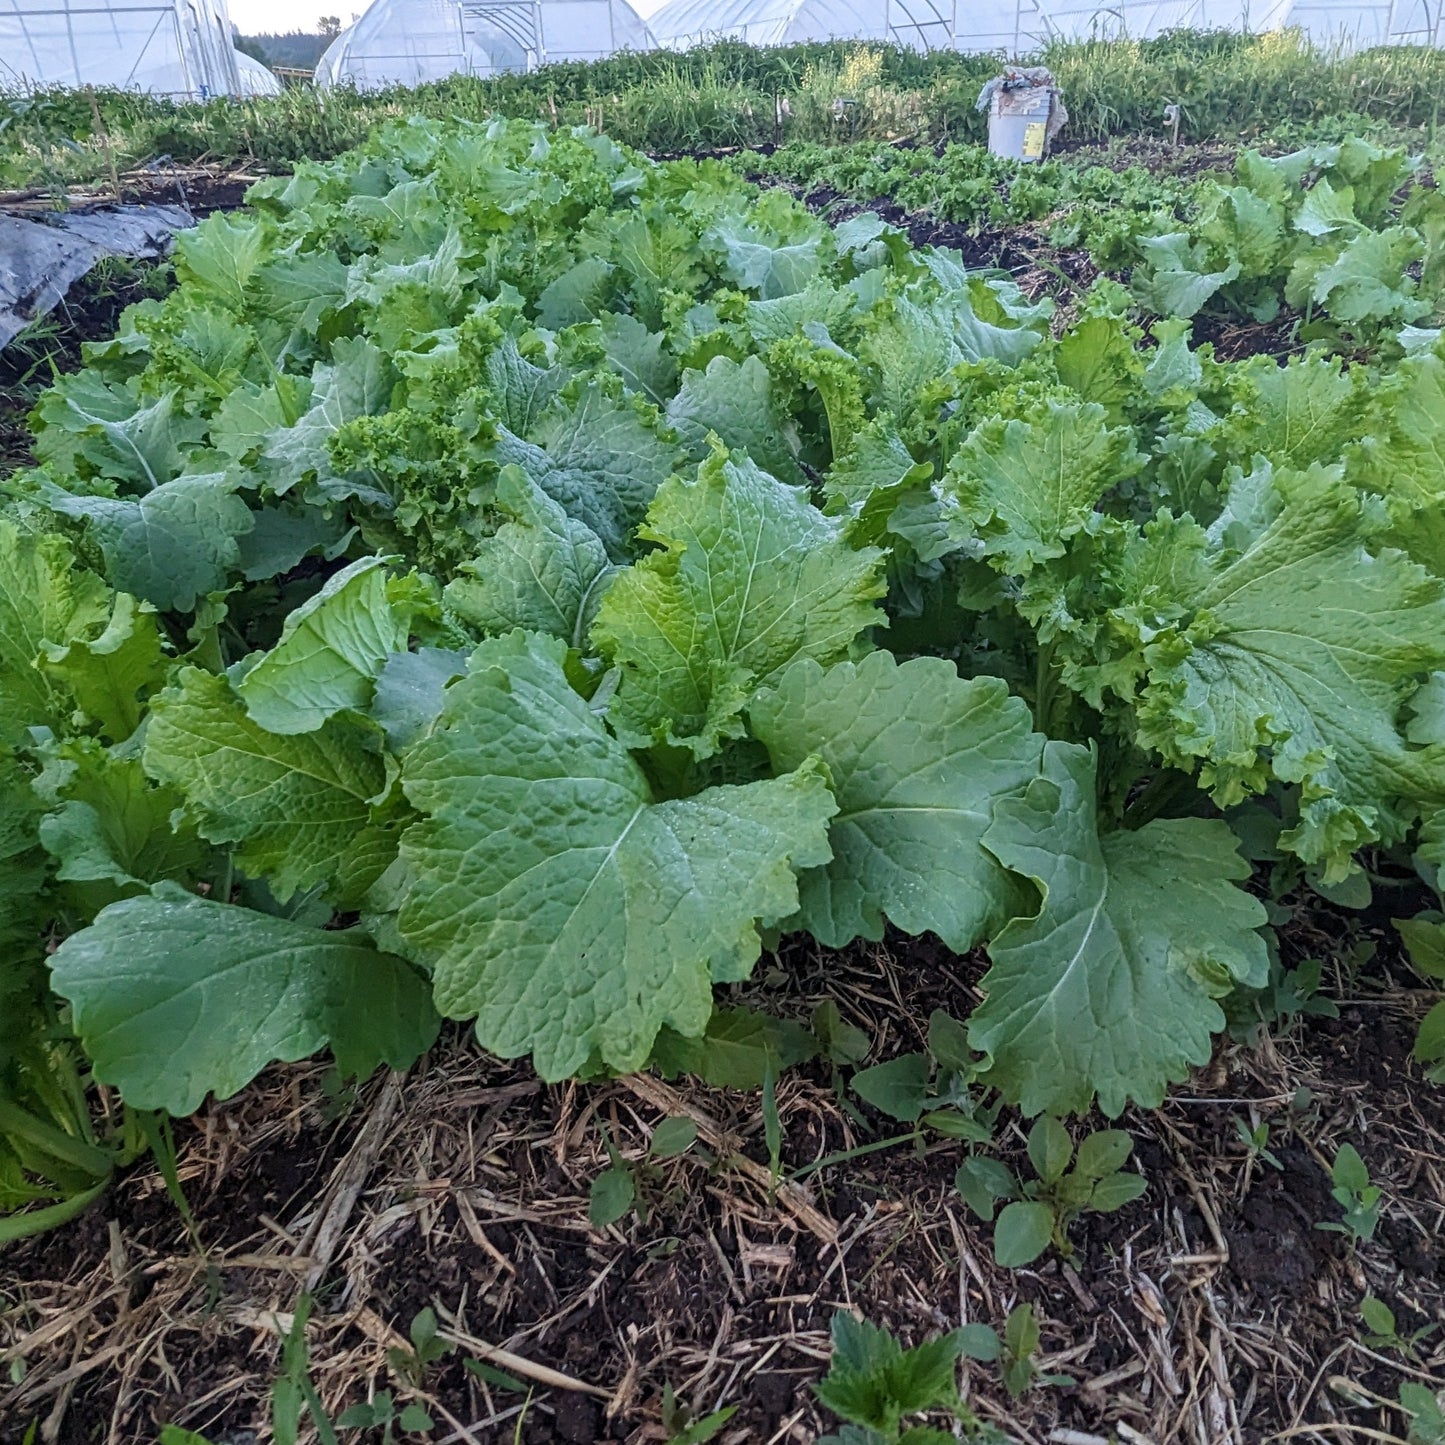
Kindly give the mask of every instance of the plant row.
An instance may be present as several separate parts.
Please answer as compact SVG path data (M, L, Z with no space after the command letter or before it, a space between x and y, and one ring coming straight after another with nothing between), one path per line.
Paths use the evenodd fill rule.
M1174 320L1140 329L1123 288L1102 282L1059 336L1041 304L864 214L833 231L780 191L760 193L716 162L654 164L587 131L416 120L390 127L356 153L254 186L246 214L213 217L177 241L175 291L137 304L35 408L35 468L10 479L0 529L0 994L0 1190L26 1230L77 1209L152 1126L116 1107L97 1125L84 1088L92 1075L136 1110L187 1114L270 1064L329 1047L344 1074L408 1063L429 1046L443 1017L473 1020L482 1047L532 1059L544 1078L697 1065L717 987L746 978L767 939L802 929L830 949L894 928L989 952L983 1002L966 1022L970 1080L1034 1114L1151 1104L1210 1053L1212 1034L1284 981L1270 931L1302 885L1357 903L1383 868L1436 884L1445 778L1445 357L1424 343L1400 360L1219 363ZM1409 924L1417 966L1440 971L1440 922ZM1419 1045L1427 1067L1445 1055L1439 1008Z

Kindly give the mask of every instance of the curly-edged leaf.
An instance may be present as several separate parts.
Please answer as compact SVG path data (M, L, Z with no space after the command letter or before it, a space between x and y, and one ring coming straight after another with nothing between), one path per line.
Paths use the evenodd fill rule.
M989 418L969 435L951 461L943 486L959 517L979 530L985 550L1002 570L1023 575L1043 560L1064 555L1067 540L1081 531L1093 530L1103 518L1095 509L1107 490L1139 469L1140 461L1129 428L1106 428L1104 407L1096 404L1064 404L1048 401L1038 420Z
M474 560L463 565L461 574L446 587L445 601L459 616L485 633L496 634L519 627L560 637L574 647L582 647L605 587L615 572L602 541L590 527L570 516L517 466L505 466L497 482L495 506L513 518L482 543Z
M1019 307L1011 282L1002 294L995 283L973 278L939 296L930 295L923 284L872 308L858 346L858 356L871 371L874 403L880 411L889 411L902 425L912 413L924 388L960 363L991 359L1017 367L1037 348L1043 337L1045 310ZM919 258L937 260L936 254Z
M240 560L239 539L254 526L254 515L235 491L241 479L229 473L184 475L159 485L136 500L70 494L52 485L45 487L45 500L55 511L86 520L104 555L108 581L118 590L130 593L162 610L191 611L198 597L220 589Z
M1385 497L1392 525L1385 542L1400 547L1438 576L1445 576L1445 358L1430 350L1405 360L1375 391L1368 432L1347 457L1347 475L1357 486Z
M1215 998L1239 984L1260 988L1268 977L1263 905L1233 884L1249 874L1227 824L1219 820L1159 820L1135 832L1097 835L1094 760L1088 749L1052 742L1045 748L1044 771L1019 798L1000 800L984 842L1002 864L1034 880L1044 896L1038 916L1013 920L989 946L992 965L982 984L987 998L970 1018L970 1044L993 1058L986 1079L1027 1112L1084 1112L1095 1098L1108 1116L1117 1116L1130 1099L1152 1108L1162 1100L1166 1086L1209 1058L1211 1035L1226 1022Z
M102 580L77 566L71 548L59 537L22 533L9 522L0 518L0 745L27 741L30 726L57 725L69 710L68 690L57 677L36 667L47 644L62 647L103 629L110 614L110 597Z
M346 709L364 710L370 703L375 679L388 655L406 649L411 608L396 603L388 596L388 577L383 559L371 557L354 562L329 579L321 590L287 616L277 645L252 663L235 687L251 719L270 733L285 735L316 732L330 717Z
M143 699L162 685L165 673L159 632L153 610L126 593L116 595L113 612L104 630L92 639L75 639L63 645L47 644L39 663L44 671L67 686L81 712L97 724L108 739L118 743L131 735L141 720Z
M106 907L90 926L70 936L52 958L52 986L72 1004L74 1024L99 1079L118 1088L131 1106L184 1116L195 1111L210 1092L223 1099L239 1091L269 1063L302 1059L329 1044L343 1075L366 1075L382 1063L405 1069L434 1041L439 1024L425 978L407 962L378 950L358 930L328 931L188 894L177 885L161 885L155 892Z
M379 825L372 825L373 803L387 787L387 766L366 732L344 719L333 719L314 733L289 737L272 734L251 719L225 679L194 668L183 671L176 685L154 699L143 757L147 773L181 791L202 835L214 843L239 843L238 862L251 876L266 877L279 899L326 881L340 882L348 894L363 884L352 875L363 855L369 871Z
M1239 403L1209 436L1211 442L1247 470L1257 454L1264 454L1275 464L1303 468L1316 461L1334 462L1346 443L1360 434L1359 385L1335 358L1312 356L1279 366L1273 357L1260 356L1242 363L1232 375Z
M789 771L816 754L827 766L840 809L830 831L833 862L800 878L801 913L789 924L806 928L827 947L842 947L856 937L882 939L885 917L907 933L934 932L957 952L964 952L1006 918L1011 896L1006 873L980 843L998 799L1018 793L1039 770L1044 738L1032 731L1028 707L997 678L960 679L952 662L921 657L900 665L881 650L855 663L841 662L826 672L810 659L793 664L749 709L753 732L768 749L775 768Z
M797 907L793 870L827 861L826 824L835 807L821 773L811 766L786 777L658 803L636 762L565 679L564 643L518 631L481 644L468 677L450 687L439 724L408 753L402 780L408 798L426 817L403 836L408 888L398 922L410 948L432 967L438 1007L449 1017L475 1017L482 1045L508 1058L531 1052L538 1071L549 1080L565 1077L594 1058L620 1070L640 1068L663 1024L689 1036L702 1033L711 1011L711 984L745 978L760 950L756 921L786 916Z
M1142 649L1150 671L1137 709L1139 737L1177 767L1200 768L1201 780L1221 806L1231 806L1275 779L1302 785L1299 824L1281 837L1282 846L1325 869L1324 882L1339 881L1349 870L1352 851L1368 841L1399 839L1423 801L1445 799L1445 746L1410 749L1400 731L1401 706L1416 676L1445 665L1445 584L1395 553L1372 557L1362 547L1361 499L1333 473L1317 469L1305 474L1275 474L1284 504L1278 515L1238 558L1174 597L1189 620L1160 629Z
M665 547L617 574L604 594L592 637L624 674L609 716L620 734L642 746L658 740L676 741L702 759L716 750L722 738L741 736L740 712L750 691L766 683L798 656L829 662L843 655L863 630L881 620L873 601L883 593L878 549L852 550L843 539L843 524L816 511L803 492L777 481L746 458L730 459L720 452L702 464L695 479L672 478L657 494L643 535Z
M739 363L724 355L712 358L704 371L686 370L680 389L667 407L667 420L682 439L694 460L703 460L709 451L708 433L715 434L728 447L747 454L757 465L787 482L801 484L807 479L797 460L800 442L792 421L781 412L774 398L773 380L763 361L752 355Z

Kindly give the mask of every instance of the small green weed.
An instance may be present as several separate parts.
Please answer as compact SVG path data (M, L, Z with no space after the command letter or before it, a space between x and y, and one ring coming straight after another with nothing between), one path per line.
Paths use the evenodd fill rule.
M714 1439L736 1412L737 1406L730 1406L703 1417L695 1417L678 1399L671 1386L665 1385L661 1405L661 1423L668 1433L666 1445L702 1445Z
M341 1428L382 1429L382 1445L392 1445L395 1431L411 1434L424 1434L432 1431L435 1422L423 1407L413 1402L397 1408L391 1391L379 1390L370 1400L350 1406L337 1418L336 1425Z
M653 1161L673 1158L690 1150L698 1137L697 1125L689 1118L672 1117L662 1120L655 1129L646 1153L640 1161L630 1161L624 1158L604 1129L604 1142L610 1161L610 1166L592 1181L589 1200L589 1220L600 1229L621 1219L636 1205L644 1210L647 1191L662 1180L662 1170Z
M1437 1327L1429 1325L1413 1330L1407 1335L1400 1335L1395 1313L1381 1300L1371 1294L1363 1299L1360 1306L1360 1314L1368 1330L1362 1341L1367 1347L1377 1350L1385 1350L1412 1357L1418 1354L1419 1346L1435 1332Z
M1374 1236L1382 1211L1382 1190L1372 1183L1365 1163L1352 1144L1341 1144L1331 1171L1333 1183L1332 1195L1343 1211L1342 1220L1320 1222L1316 1228L1348 1235L1355 1245L1370 1241Z
M955 1185L973 1211L986 1222L992 1221L997 1203L1007 1200L994 1228L995 1261L1003 1268L1018 1268L1032 1263L1052 1244L1067 1258L1072 1252L1067 1230L1082 1211L1110 1213L1144 1194L1147 1184L1140 1175L1121 1171L1133 1147L1129 1134L1119 1130L1098 1131L1085 1137L1076 1151L1067 1130L1057 1120L1045 1115L1036 1122L1028 1137L1028 1156L1038 1178L1024 1181L999 1160L978 1156L967 1159L955 1176Z

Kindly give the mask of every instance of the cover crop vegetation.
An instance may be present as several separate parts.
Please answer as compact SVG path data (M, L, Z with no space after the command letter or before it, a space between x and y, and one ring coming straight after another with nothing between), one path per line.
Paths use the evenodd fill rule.
M1216 362L1177 318L1137 325L1129 292L1102 282L1058 337L1045 304L863 215L833 231L779 192L760 194L717 163L651 163L592 133L421 120L390 126L358 152L254 187L249 214L212 218L178 240L174 293L138 304L35 409L36 469L10 480L0 532L0 675L5 1037L0 1063L0 1197L10 1206L76 1207L135 1138L129 1115L97 1140L82 1090L87 1066L136 1110L184 1113L241 1087L268 1063L331 1048L343 1073L407 1064L431 1044L442 1016L474 1020L480 1044L555 1079L678 1059L710 1023L714 987L746 978L768 935L805 929L826 947L929 929L958 952L985 942L992 963L967 1033L982 1081L1030 1114L1150 1104L1209 1055L1211 1035L1280 980L1261 894L1358 886L1360 850L1392 849L1434 868L1445 793L1445 366L1436 332L1382 333L1381 361ZM1337 266L1367 228L1345 217L1347 175L1406 175L1402 159L1357 145L1249 166L1285 216L1328 201ZM1414 300L1375 324L1425 320ZM1440 924L1412 924L1424 959Z
M304 159L328 159L364 141L375 127L405 115L482 120L494 114L600 126L621 143L664 153L798 141L833 142L849 139L983 142L987 123L974 107L981 86L998 68L998 56L941 49L925 54L902 48L840 41L762 49L728 41L684 52L621 53L598 62L549 65L529 74L453 78L413 89L361 92L292 86L282 96L183 104L124 91L48 92L0 102L0 185L49 188L77 181L106 181L112 170L153 161L255 162L280 169ZM1262 35L1178 30L1151 40L1054 41L1033 58L1052 69L1068 96L1070 139L1163 133L1162 106L1180 104L1184 137L1280 137L1290 130L1319 125L1331 140L1374 125L1434 131L1445 86L1445 52L1416 44L1357 52L1321 49L1294 30ZM842 120L832 102L851 101Z

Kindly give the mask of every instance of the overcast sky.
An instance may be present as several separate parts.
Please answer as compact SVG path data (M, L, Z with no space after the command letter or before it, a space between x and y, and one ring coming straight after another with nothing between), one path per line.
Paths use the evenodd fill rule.
M314 31L319 17L326 15L336 15L345 26L366 7L360 0L344 0L328 4L323 0L228 0L228 9L233 23L243 34L284 33L297 30ZM663 0L633 0L634 8L643 16L649 15L660 6Z

